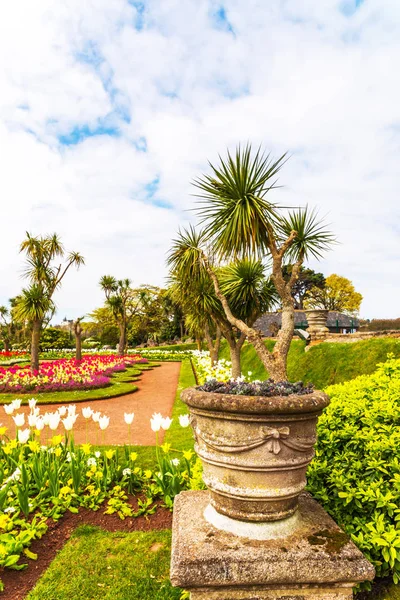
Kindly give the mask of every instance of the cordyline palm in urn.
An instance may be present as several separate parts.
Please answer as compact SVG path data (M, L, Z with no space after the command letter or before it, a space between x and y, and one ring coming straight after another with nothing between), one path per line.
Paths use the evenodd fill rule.
M66 253L59 237L55 234L47 236L39 236L35 237L27 233L25 238L20 247L20 251L25 253L27 263L24 275L29 280L31 285L27 288L23 289L15 307L16 317L22 321L26 321L30 324L32 332L31 341L31 368L33 372L39 370L39 352L40 334L45 321L49 322L55 311L53 296L55 292L60 286L67 272L71 266L79 267L84 264L84 258L77 252ZM66 263L59 262L66 256Z
M195 245L188 243L182 235L176 240L170 258L170 265L189 281L202 269L206 270L213 282L215 293L221 304L226 318L253 346L266 369L275 381L287 381L287 357L294 330L294 303L291 291L297 279L303 262L311 257L320 258L322 254L334 241L334 237L318 219L317 214L306 207L289 210L270 200L271 191L276 187L276 178L286 159L286 154L275 160L263 154L260 149L254 152L249 144L244 148L238 147L234 156L228 152L225 159L221 158L217 166L210 164L211 173L202 176L194 181L199 199L197 211L203 230L198 237L199 243ZM260 333L238 315L238 308L229 299L218 272L213 266L216 256L219 261L231 261L244 258L269 259L271 263L271 278L281 302L282 324L273 350L269 351L265 346ZM283 267L291 264L291 275L289 279L284 277Z
M329 401L326 395L302 384L290 384L287 380L287 356L294 331L294 301L291 293L303 263L310 256L318 257L335 239L318 220L315 213L306 209L289 210L269 200L277 175L285 160L285 155L274 161L249 146L237 149L235 156L230 155L217 166L210 165L212 173L201 177L195 181L200 199L199 213L204 230L197 236L180 233L173 246L169 259L173 272L179 273L182 280L190 283L203 271L208 274L225 318L236 333L250 342L275 383L232 381L225 385L212 380L197 388L187 388L182 393L182 400L189 406L196 450L203 463L203 479L209 489L211 503L217 512L244 521L271 521L289 518L297 510L298 498L306 483L306 469L313 456L318 416ZM273 350L268 352L260 333L254 327L254 313L246 314L246 308L253 305L255 297L250 292L250 272L258 273L266 258L271 264L271 278L280 301L282 313L282 326ZM240 264L246 265L246 277L236 277ZM290 278L283 267L290 264Z

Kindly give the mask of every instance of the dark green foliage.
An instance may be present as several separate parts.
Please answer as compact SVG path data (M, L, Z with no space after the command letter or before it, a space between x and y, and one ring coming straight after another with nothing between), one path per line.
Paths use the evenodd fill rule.
M52 349L71 349L75 347L75 340L70 332L62 329L52 327L48 327L41 333L40 342L40 349L44 351Z

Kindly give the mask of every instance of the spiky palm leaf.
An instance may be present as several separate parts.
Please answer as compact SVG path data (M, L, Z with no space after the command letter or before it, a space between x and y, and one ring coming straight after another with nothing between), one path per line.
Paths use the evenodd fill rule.
M22 322L26 320L30 321L39 320L44 320L50 312L54 311L55 307L54 303L47 296L43 294L43 288L39 285L34 284L27 288L23 289L22 292L18 298L18 302L15 308L15 313L16 319Z
M224 293L233 312L237 317L245 321L252 320L255 315L260 315L267 311L271 310L277 302L278 298L276 290L271 280L265 276L265 267L261 261L253 259L243 259L232 263L220 271L220 278L221 290Z
M291 261L295 261L302 257L305 260L313 257L318 259L322 257L324 251L328 250L330 246L336 242L335 238L329 230L324 222L320 220L316 211L306 207L292 211L285 217L282 216L277 224L278 231L282 240L286 239L290 235L291 231L295 231L297 235L288 250L285 258Z
M190 225L188 229L179 230L177 238L173 240L172 247L167 259L167 263L171 269L171 272L176 274L180 280L190 281L192 278L197 279L204 276L205 270L203 259L203 251L202 247L205 241L203 232L196 231L194 227Z
M233 157L228 150L227 159L220 158L219 166L210 165L213 173L196 179L193 183L201 192L195 195L201 198L199 202L200 206L196 211L205 227L205 237L211 240L218 254L223 257L258 255L264 253L267 246L270 225L276 215L276 204L266 199L267 193L276 186L276 176L286 160L286 153L275 161L268 155L264 155L259 148L254 154L249 143L244 148L238 147Z

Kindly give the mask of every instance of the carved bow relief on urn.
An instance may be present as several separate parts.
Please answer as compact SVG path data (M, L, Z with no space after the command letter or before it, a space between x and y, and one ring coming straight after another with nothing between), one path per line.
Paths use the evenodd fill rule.
M217 438L202 431L197 425L197 421L195 417L191 416L191 423L196 443L201 439L208 447L220 452L235 453L245 452L259 447L265 445L268 452L278 455L281 451L283 446L299 452L306 452L313 448L315 440L307 440L307 442L302 442L294 439L290 439L290 428L287 426L278 427L262 426L258 428L258 435L252 439L247 439L242 442L224 437Z

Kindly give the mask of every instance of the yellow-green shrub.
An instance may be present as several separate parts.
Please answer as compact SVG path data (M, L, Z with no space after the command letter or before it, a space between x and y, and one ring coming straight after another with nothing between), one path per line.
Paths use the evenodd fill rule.
M395 583L400 582L400 360L389 354L387 362L379 364L375 374L361 376L348 382L329 387L325 390L331 398L331 403L319 420L316 456L308 471L308 488L349 535L375 566L379 577L392 574Z

